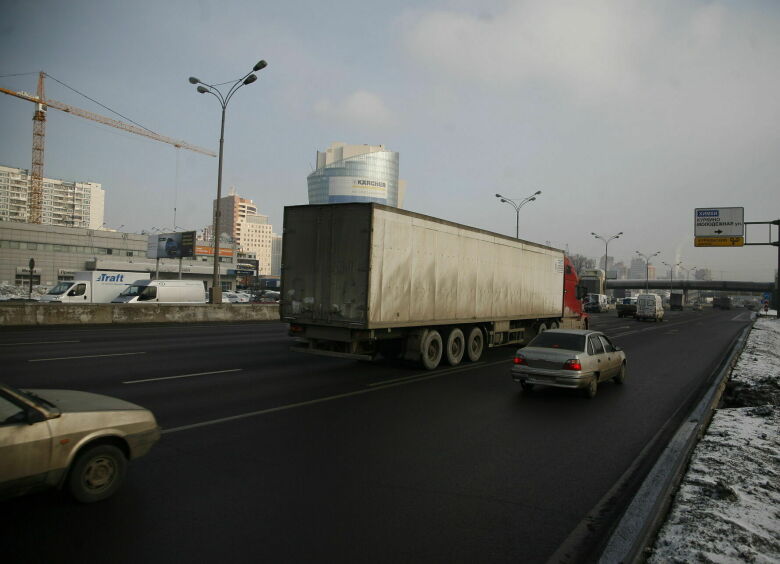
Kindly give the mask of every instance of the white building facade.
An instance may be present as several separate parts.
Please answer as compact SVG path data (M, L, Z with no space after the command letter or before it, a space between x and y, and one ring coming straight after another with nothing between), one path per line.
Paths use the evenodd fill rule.
M43 178L42 224L49 225L90 229L101 229L104 221L105 193L100 184L96 183ZM4 166L0 165L0 221L29 222L29 209L31 176L28 170Z

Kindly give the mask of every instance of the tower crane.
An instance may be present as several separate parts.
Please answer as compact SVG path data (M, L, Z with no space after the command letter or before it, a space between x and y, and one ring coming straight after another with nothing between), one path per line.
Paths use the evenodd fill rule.
M33 119L33 140L28 222L38 224L42 223L43 179L45 128L47 107L50 107L74 115L172 145L178 148L182 148L213 157L218 156L214 152L188 143L183 141L164 136L124 122L110 118L45 97L44 84L45 73L41 71L38 80L36 97L24 92L18 92L0 87L0 92L37 104Z

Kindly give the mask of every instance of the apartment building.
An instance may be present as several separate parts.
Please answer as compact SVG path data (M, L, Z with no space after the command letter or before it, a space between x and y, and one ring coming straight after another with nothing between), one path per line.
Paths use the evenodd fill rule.
M105 192L99 183L43 178L42 223L48 225L89 229L100 229L104 223ZM21 222L28 222L31 178L29 170L0 165L0 221Z

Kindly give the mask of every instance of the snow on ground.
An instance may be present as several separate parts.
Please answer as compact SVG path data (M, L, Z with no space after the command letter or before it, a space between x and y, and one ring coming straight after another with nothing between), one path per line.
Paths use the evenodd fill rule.
M13 299L26 299L30 297L29 291L29 287L25 287L9 284L0 283L0 301L3 301ZM48 287L33 285L32 299L38 299L50 289Z
M732 562L780 563L780 322L772 310L773 317L761 317L757 319L728 383L723 406L717 410L709 427L694 451L688 470L682 481L665 524L661 529L648 559L650 563Z

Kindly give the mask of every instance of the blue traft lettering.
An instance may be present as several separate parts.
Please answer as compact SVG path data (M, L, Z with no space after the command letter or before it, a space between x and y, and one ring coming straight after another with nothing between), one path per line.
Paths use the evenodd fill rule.
M715 209L710 209L706 210L697 210L697 217L719 217L719 210Z

